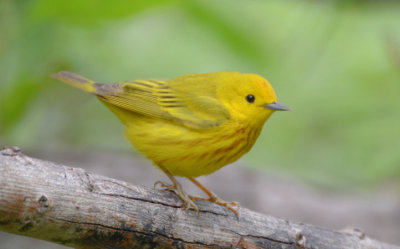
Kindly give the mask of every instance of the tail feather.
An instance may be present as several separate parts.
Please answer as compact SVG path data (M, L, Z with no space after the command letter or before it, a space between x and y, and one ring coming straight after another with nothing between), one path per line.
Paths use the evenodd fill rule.
M91 93L96 94L97 90L96 89L95 82L77 74L76 74L69 72L63 71L56 74L52 75L52 77L57 79L72 86L80 89L87 92Z

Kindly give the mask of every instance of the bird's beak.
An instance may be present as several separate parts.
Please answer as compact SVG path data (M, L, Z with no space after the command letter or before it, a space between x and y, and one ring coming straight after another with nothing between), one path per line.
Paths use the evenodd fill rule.
M266 107L268 109L278 111L287 111L291 110L291 108L283 104L276 102L274 102L270 104L265 104L264 107Z

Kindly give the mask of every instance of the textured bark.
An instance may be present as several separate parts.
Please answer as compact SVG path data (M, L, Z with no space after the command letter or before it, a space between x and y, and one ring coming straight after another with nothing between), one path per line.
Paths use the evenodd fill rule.
M199 217L195 211L181 208L181 201L171 192L132 185L121 181L89 173L82 169L69 167L29 157L20 153L18 148L10 147L0 151L0 230L7 232L41 239L76 248L321 248L365 248L400 249L399 247L372 240L359 231L336 231L305 224L291 222L253 212L244 208L240 209L240 216L236 217L231 211L207 201L197 201L200 211Z

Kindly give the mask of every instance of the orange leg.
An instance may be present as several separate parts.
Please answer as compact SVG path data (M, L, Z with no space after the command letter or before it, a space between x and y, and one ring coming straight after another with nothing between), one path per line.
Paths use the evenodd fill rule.
M160 167L172 182L172 185L159 181L155 182L154 187L158 185L165 189L173 192L180 197L180 198L183 202L186 209L193 208L199 214L199 210L197 206L190 197L191 196L187 195L183 189L182 185L178 182L174 176L167 171L167 170Z
M240 205L236 202L227 202L223 200L218 197L208 189L198 182L196 179L189 177L188 179L192 182L209 196L209 198L205 198L193 196L190 196L191 199L196 199L205 200L216 203L217 204L225 207L232 211L237 217L239 214Z

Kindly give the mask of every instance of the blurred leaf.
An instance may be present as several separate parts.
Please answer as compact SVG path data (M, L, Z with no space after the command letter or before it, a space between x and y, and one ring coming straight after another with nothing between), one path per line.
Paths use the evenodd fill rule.
M79 0L60 0L56 1L50 0L36 0L33 7L32 14L32 19L41 21L50 20L58 20L78 24L91 24L105 21L107 20L118 19L134 15L139 12L157 6L174 4L176 0L171 0L167 1L163 0L148 0L144 1L136 0L118 0L114 1L96 0L87 0L83 1Z
M235 53L242 57L242 59L248 63L253 67L258 67L262 68L265 64L266 58L263 53L259 53L262 49L260 43L256 42L257 38L254 33L248 30L242 30L227 19L218 12L213 5L209 4L208 5L201 1L191 0L193 1L187 1L185 6L189 16L206 27L206 29L213 33L211 34L218 38ZM229 5L229 1L225 1L222 3ZM266 46L265 42L262 46Z
M34 99L37 94L42 90L42 85L36 79L28 79L22 80L12 88L9 88L9 92L2 93L2 96L0 100L0 134L6 135L9 131L10 132L17 122L23 117L26 112L30 109L29 106Z
M386 41L386 47L388 55L388 56L392 61L395 67L397 67L397 68L400 73L400 43L393 34L388 32L386 35L385 39Z

